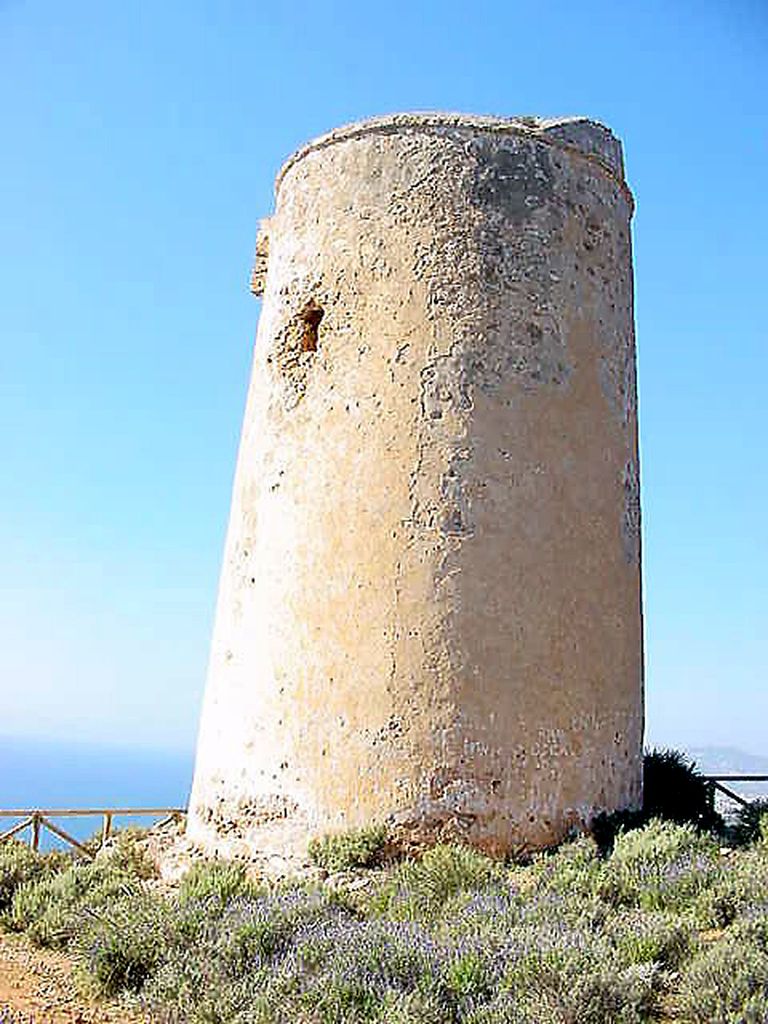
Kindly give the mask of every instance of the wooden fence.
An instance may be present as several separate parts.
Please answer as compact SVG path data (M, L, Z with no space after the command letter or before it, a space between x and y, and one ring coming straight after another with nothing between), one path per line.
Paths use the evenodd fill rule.
M51 818L82 817L102 817L101 845L111 836L114 817L150 817L161 818L157 826L182 820L186 813L186 809L175 807L149 808L111 808L60 809L0 809L0 818L15 818L22 819L0 835L0 844L11 837L19 835L26 829L30 829L30 846L35 852L39 849L41 830L46 829L87 858L92 858L95 852L51 820ZM741 806L748 807L751 801L732 789L731 785L735 783L768 783L768 774L730 774L708 774L703 776L708 783L710 806L714 810L716 793L720 792Z
M720 792L743 807L747 807L752 801L731 789L726 783L741 783L768 782L768 774L730 774L708 775L703 776L708 782L710 807L714 811L716 792Z
M182 808L109 808L65 809L16 809L0 810L0 818L19 818L23 819L4 832L0 834L0 843L29 829L30 833L30 847L37 852L39 848L41 830L46 829L72 847L84 857L92 858L96 853L51 820L51 818L74 817L102 817L102 823L100 846L112 835L113 820L117 817L159 817L158 826L181 820L187 812Z

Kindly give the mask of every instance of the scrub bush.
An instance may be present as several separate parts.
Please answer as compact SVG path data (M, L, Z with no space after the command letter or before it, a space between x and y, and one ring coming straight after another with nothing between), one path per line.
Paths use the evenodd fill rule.
M51 876L71 863L71 858L65 854L54 853L44 854L32 850L25 844L13 838L0 845L0 924L11 905L14 894L21 885Z
M555 851L539 855L534 859L531 872L539 892L557 893L575 898L591 898L598 889L603 867L598 846L594 839L587 836L583 836L564 844Z
M230 901L240 896L255 895L259 887L247 878L243 864L221 861L201 861L194 864L182 878L178 893L178 900L182 905L204 902L209 913L216 907L222 911Z
M107 862L115 869L129 873L139 879L152 879L158 877L158 870L148 853L143 842L145 834L144 830L135 827L116 830L104 846L97 847L96 858L98 862ZM100 834L96 837L99 844L101 839Z
M90 906L85 909L80 930L75 939L75 949L79 956L78 980L82 989L90 995L113 996L123 991L138 992L146 981L164 959L171 932L171 912L164 900L144 892L121 898L96 910Z
M134 897L140 894L140 883L135 877L106 863L75 864L52 877L23 883L16 890L6 919L12 930L25 931L34 943L44 946L63 947L76 936L82 925L86 909L96 911L107 907L120 897Z
M712 882L697 898L692 909L700 923L705 927L723 928L741 916L768 912L768 853L755 846L722 858L719 869Z
M320 867L330 872L337 872L353 868L372 866L378 862L387 840L387 826L373 826L340 834L331 834L318 839L314 839L309 843L308 852L311 860Z
M726 830L727 841L734 846L745 846L760 840L764 838L762 830L762 822L764 818L768 829L768 799L757 799L752 801L746 806L740 806L736 813L733 821Z
M620 963L625 965L654 963L666 970L675 971L686 961L698 947L697 935L692 921L688 918L669 913L632 909L618 912L606 921L605 934L613 947Z
M701 833L691 824L679 825L656 819L642 828L618 836L601 881L601 895L616 905L639 906L647 910L684 911L699 894L712 884L720 870L719 846L713 836Z
M683 973L680 989L680 1006L686 1020L694 1024L764 1024L768 1017L768 915L753 921L745 921L733 926L716 942L694 959Z
M611 855L603 857L593 839L580 838L525 865L506 867L464 846L440 846L371 875L372 884L359 887L357 877L336 879L332 891L317 885L256 886L242 865L208 861L192 868L175 892L162 894L143 878L142 860L105 851L91 864L71 864L53 876L39 875L41 861L18 850L7 861L19 864L7 917L37 942L67 946L77 956L79 984L91 995L122 998L159 1024L597 1024L647 1024L672 1007L680 1024L766 1024L768 1001L768 847L759 842L722 856L716 839L692 825L655 821L618 837Z
M382 914L386 913L397 919L435 916L448 900L460 892L480 889L498 884L504 878L504 870L496 862L466 846L437 845L426 851L420 859L405 861L398 865L373 902L375 907Z

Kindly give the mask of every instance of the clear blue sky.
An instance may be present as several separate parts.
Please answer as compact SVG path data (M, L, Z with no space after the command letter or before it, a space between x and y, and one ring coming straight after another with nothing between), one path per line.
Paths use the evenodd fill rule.
M344 2L44 2L0 0L0 534L2 541L0 632L0 734L97 738L116 743L187 748L194 743L240 423L258 307L246 289L258 218L271 212L273 176L284 158L304 140L343 122L393 110L442 109L495 113L586 114L606 121L622 138L638 207L634 226L641 413L649 740L668 744L727 743L768 752L768 693L765 652L768 630L767 457L768 5L764 0L651 0L647 2Z

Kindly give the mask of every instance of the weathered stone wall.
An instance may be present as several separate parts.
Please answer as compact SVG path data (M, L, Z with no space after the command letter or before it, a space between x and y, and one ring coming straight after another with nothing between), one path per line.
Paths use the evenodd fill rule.
M605 127L583 119L501 119L442 115L400 115L349 126L315 141L290 159L278 177L276 211L261 227L252 284L264 297L236 476L189 821L189 834L213 849L232 835L267 850L303 843L308 835L388 819L420 835L460 834L492 852L553 841L597 812L636 805L640 797L643 718L636 399L630 235L632 200L624 181L620 144Z

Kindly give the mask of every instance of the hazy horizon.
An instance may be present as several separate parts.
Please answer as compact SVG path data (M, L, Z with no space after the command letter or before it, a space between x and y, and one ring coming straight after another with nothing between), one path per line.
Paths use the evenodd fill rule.
M0 775L5 767L3 753L7 754L7 744L15 745L18 750L29 746L60 747L64 749L115 756L124 755L131 758L144 755L153 758L167 758L194 762L196 751L194 741L183 745L156 746L150 745L128 745L118 742L109 743L90 739L71 740L66 737L9 733L0 732ZM643 746L645 751L656 749L678 749L690 756L702 751L712 754L725 753L752 759L764 759L768 771L768 749L748 749L737 744L717 743L712 744L682 743L678 744L659 742L646 736Z

